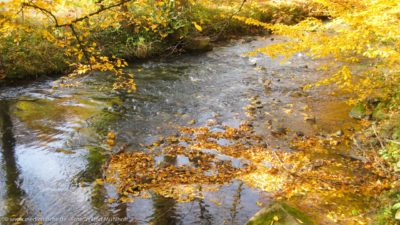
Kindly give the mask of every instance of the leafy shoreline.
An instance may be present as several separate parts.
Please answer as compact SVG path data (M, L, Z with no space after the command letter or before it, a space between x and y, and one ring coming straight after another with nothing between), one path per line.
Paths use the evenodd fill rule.
M100 14L89 23L100 23L92 28L80 27L81 31L76 30L79 36L78 42L73 40L73 34L68 34L70 28L53 28L51 24L37 24L16 20L12 23L1 21L5 27L4 33L0 38L0 51L5 53L0 58L0 83L18 83L25 80L34 80L42 76L54 76L73 74L75 69L86 71L85 64L94 67L97 62L91 60L101 60L99 70L114 70L120 68L120 64L113 65L115 59L134 62L139 60L170 56L192 51L194 45L200 45L192 41L199 37L209 37L211 42L204 46L199 46L198 52L206 50L212 42L229 39L233 36L260 34L267 32L263 29L254 28L232 18L233 14L258 19L265 22L282 22L288 24L293 24L305 18L309 13L309 9L301 5L283 4L252 4L248 3L241 5L241 1L228 5L223 1L211 4L207 2L190 3L183 1L179 4L167 1L158 3L154 7L150 1L130 6L129 3L123 10L121 17L117 21L105 22L106 18ZM30 13L40 17L41 11L29 10ZM62 40L63 36L67 39L71 39L66 42ZM105 61L101 58L106 57L110 59ZM17 1L8 4L19 4ZM16 10L20 7L16 5Z

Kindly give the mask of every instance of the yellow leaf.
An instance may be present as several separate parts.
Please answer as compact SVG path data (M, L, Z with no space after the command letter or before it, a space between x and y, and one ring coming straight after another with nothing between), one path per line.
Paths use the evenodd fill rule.
M292 109L284 109L284 111L286 114L290 114L294 112L293 111Z
M134 199L127 197L121 197L120 201L123 203L130 203L134 202Z
M154 30L159 26L157 24L153 24L152 26L151 24L151 29Z
M115 144L115 140L113 139L109 139L108 138L107 143L109 146L114 146Z
M192 23L195 27L197 30L201 32L202 31L202 27L195 22L192 22Z
M96 179L95 182L97 185L103 185L104 183L105 182L101 179Z
M111 131L109 131L107 135L108 139L115 139L115 134Z
M116 200L115 198L110 198L107 200L109 204L111 204L117 201Z
M80 61L83 57L83 53L81 52L80 52L77 57L78 61Z

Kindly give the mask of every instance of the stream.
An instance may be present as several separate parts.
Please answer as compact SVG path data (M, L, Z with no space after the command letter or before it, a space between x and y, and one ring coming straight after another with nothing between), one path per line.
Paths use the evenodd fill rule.
M102 177L102 167L109 156L123 146L131 152L157 140L162 136L174 134L177 126L203 126L211 120L223 125L236 127L247 118L244 108L253 96L259 96L262 112L255 115L255 131L264 136L268 145L275 149L289 150L288 141L297 134L311 135L323 132L330 133L351 128L357 125L348 115L349 107L340 99L329 94L329 90L319 89L303 93L302 86L319 78L322 72L316 72L317 63L300 54L284 62L261 55L253 57L243 56L247 52L277 41L285 41L278 37L258 37L232 41L216 47L210 52L180 56L133 65L127 69L135 74L138 90L132 94L122 94L112 91L112 79L103 74L93 74L79 80L84 85L68 88L53 88L55 80L40 81L20 87L9 87L0 89L0 218L8 218L17 215L27 218L43 218L46 224L194 224L244 224L261 208L256 202L268 203L271 199L270 195L236 180L221 187L218 191L208 193L206 199L183 203L156 195L148 199L136 199L131 203L108 203L107 199L115 194L111 187L94 185L95 180ZM117 134L116 145L111 151L104 143L104 138L110 130ZM275 136L270 133L280 129L289 129L287 135ZM314 120L304 120L304 113L313 116ZM266 80L270 81L270 91L264 85ZM25 224L36 224L33 220ZM102 218L102 222L94 218Z

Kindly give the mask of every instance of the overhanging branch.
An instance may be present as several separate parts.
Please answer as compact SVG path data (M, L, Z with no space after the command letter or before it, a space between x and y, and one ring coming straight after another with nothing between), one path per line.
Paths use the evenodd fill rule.
M40 11L44 14L50 17L54 20L55 26L58 27L59 25L57 17L50 11L42 7L38 6L34 4L24 2L23 4L22 2L22 8L28 7L36 9Z
M104 11L117 7L124 5L124 4L132 1L134 0L121 0L120 2L105 7L105 6L101 5L99 9L93 12L88 14L81 17L79 17L67 23L62 23L60 24L57 17L54 13L49 10L35 4L26 2L22 3L22 7L21 9L22 11L25 7L29 7L40 11L44 14L51 18L54 22L54 27L56 28L69 27L78 43L78 45L84 55L85 58L88 62L91 69L92 69L92 67L89 55L85 48L85 47L75 29L74 25L79 22L83 21L90 18L91 17L99 14Z
M99 14L103 12L104 11L109 10L113 8L121 6L126 3L133 1L134 0L122 0L120 2L106 6L101 5L99 9L93 12L83 16L77 18L67 23L59 23L57 17L51 11L44 8L31 3L22 3L22 7L30 7L36 9L40 11L44 14L52 18L55 24L55 27L58 28L65 27L69 27L74 24L85 20L90 18L91 17Z

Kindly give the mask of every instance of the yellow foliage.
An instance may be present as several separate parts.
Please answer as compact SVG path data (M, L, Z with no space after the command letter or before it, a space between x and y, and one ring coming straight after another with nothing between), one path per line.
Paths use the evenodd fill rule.
M390 93L395 84L399 82L398 77L400 66L400 3L395 0L347 0L343 1L331 0L311 0L310 2L318 4L320 9L330 18L327 22L311 17L295 25L273 24L263 23L253 19L235 16L236 19L250 25L261 27L270 30L275 34L289 37L287 41L261 48L251 54L263 53L273 57L280 55L288 58L299 52L304 52L313 59L326 58L331 60L324 68L331 72L332 76L322 80L316 84L307 87L323 85L335 84L343 91L355 94L352 103L364 99L369 95L379 93L383 95Z

